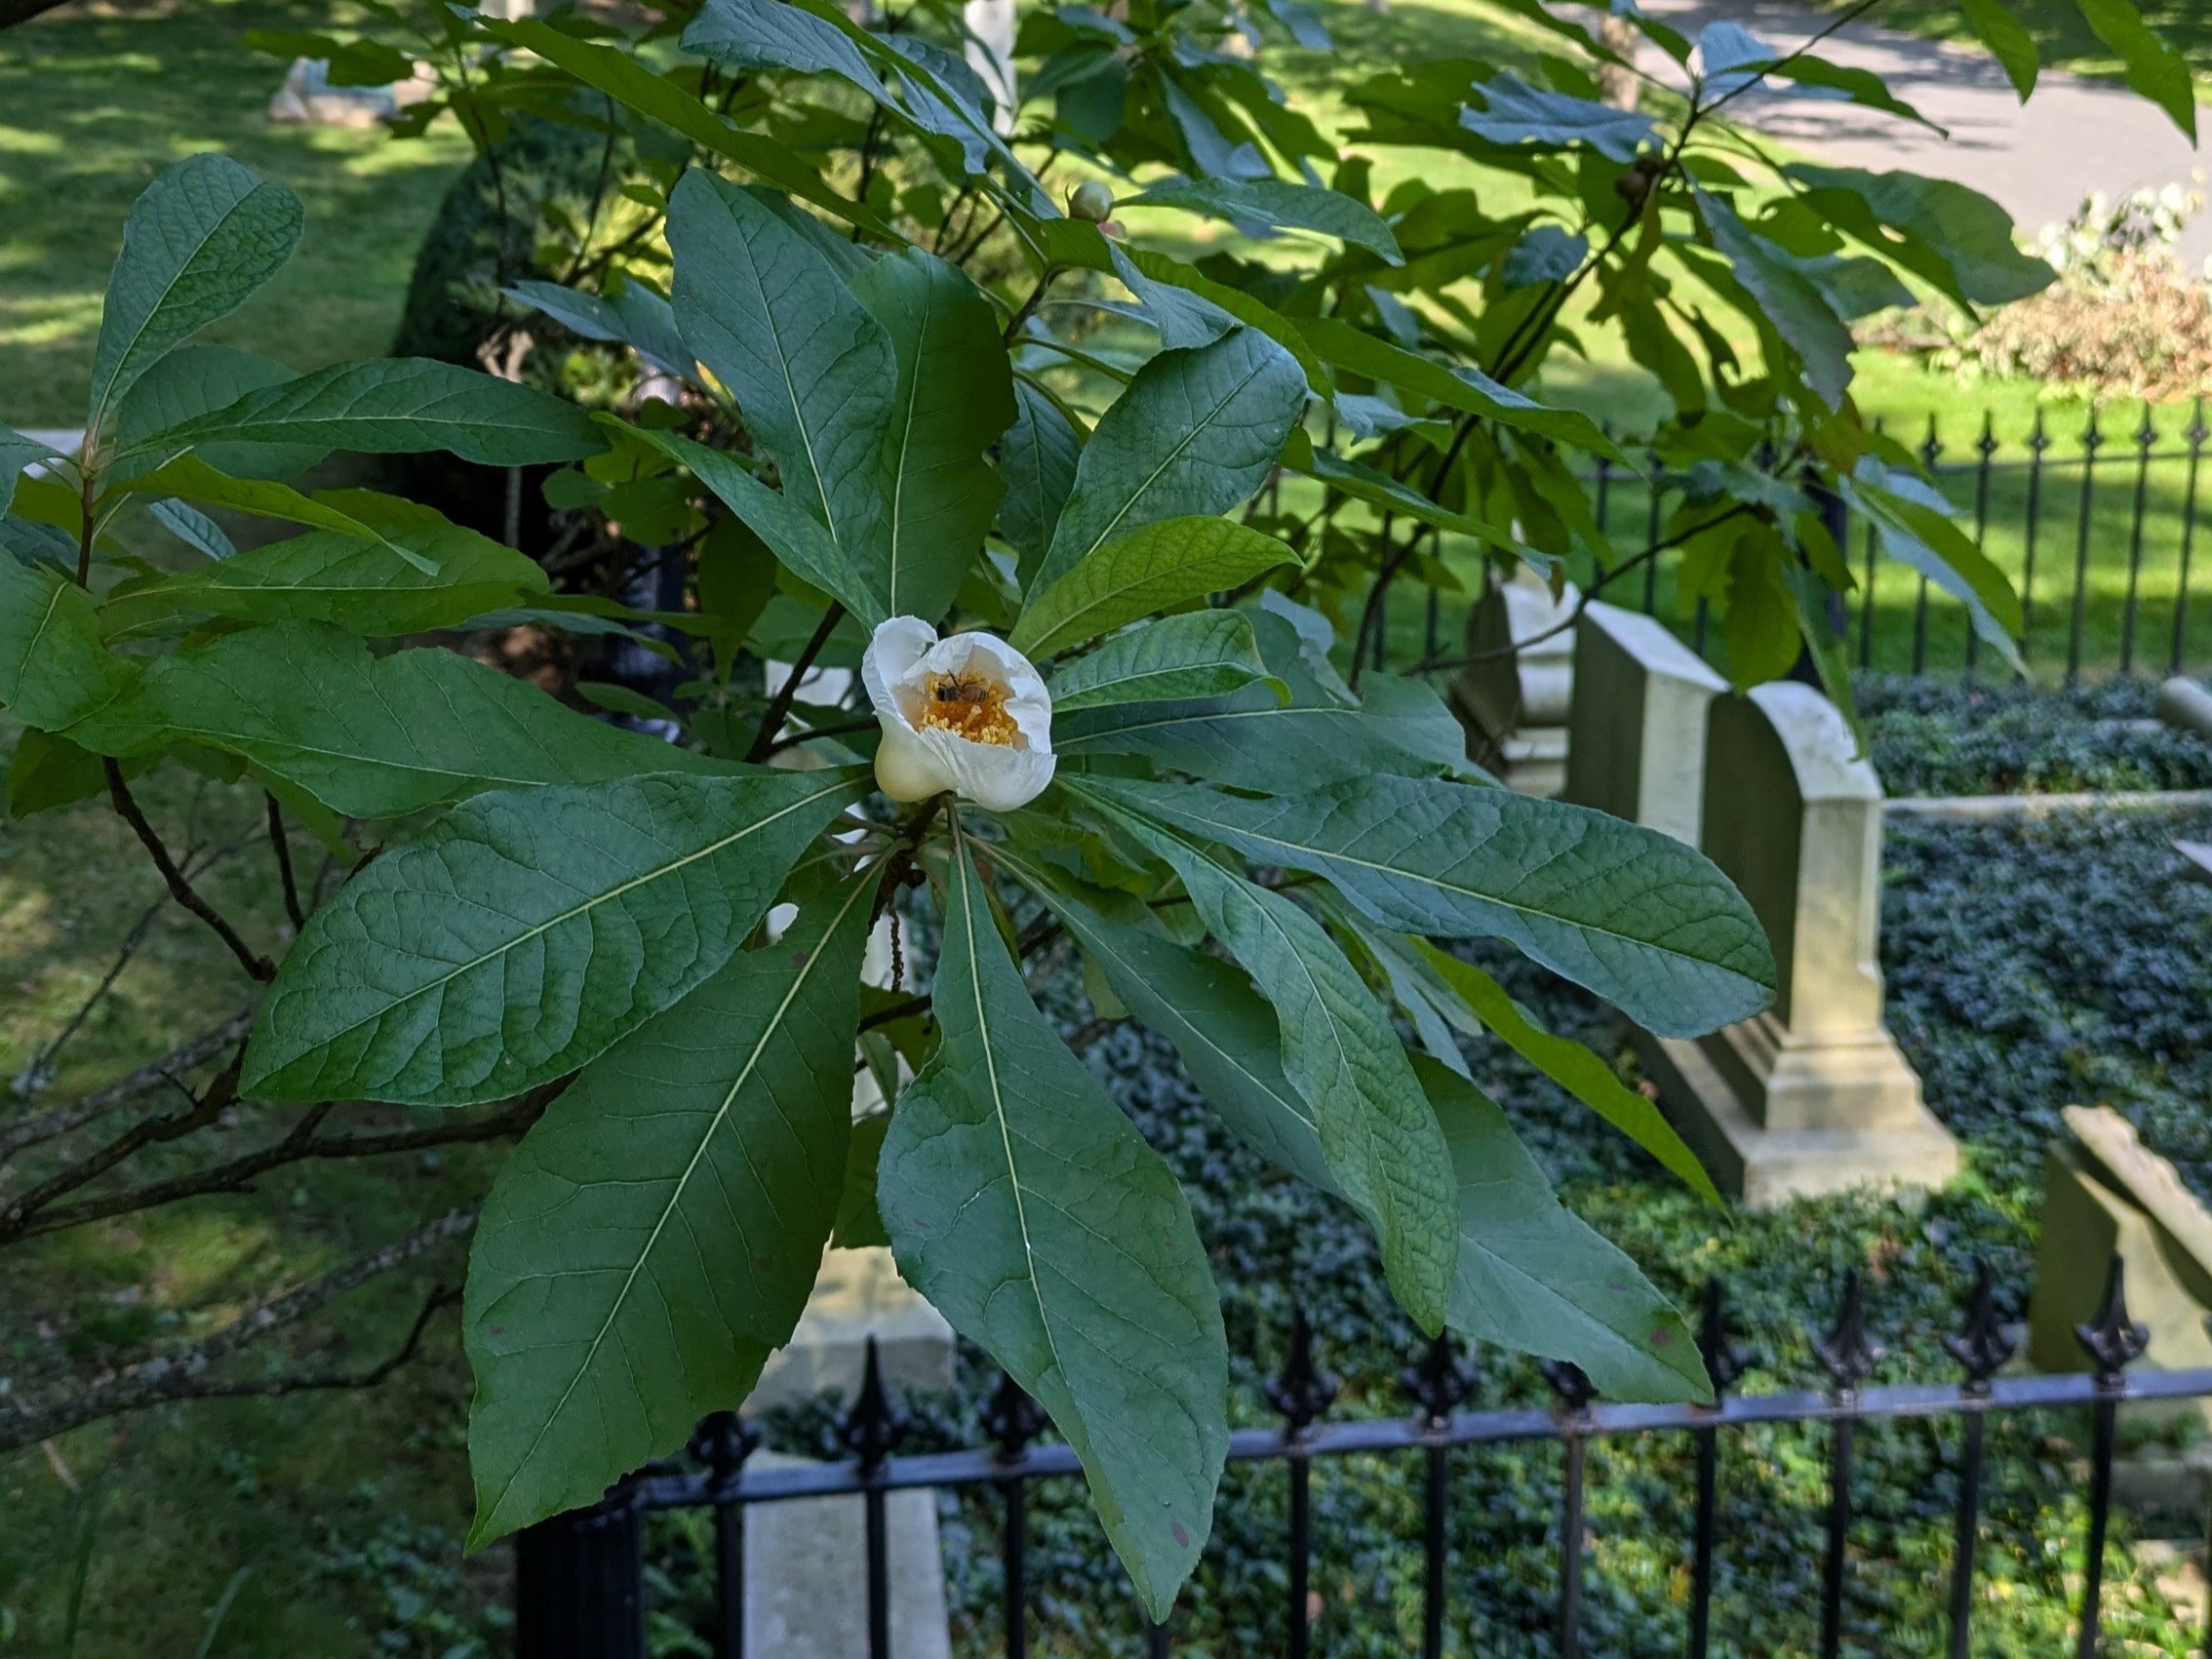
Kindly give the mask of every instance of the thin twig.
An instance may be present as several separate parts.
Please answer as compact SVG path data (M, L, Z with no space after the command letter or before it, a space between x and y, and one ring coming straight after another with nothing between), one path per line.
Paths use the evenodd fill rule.
M745 757L748 762L761 763L771 754L804 678L820 652L825 649L832 634L846 613L842 603L832 601L814 633L791 667L788 677L770 704L759 731Z
M1429 658L1415 664L1409 672L1423 674L1465 667L1507 658L1570 630L1608 584L1701 533L1754 510L1752 502L1736 502L1724 511L1669 537L1653 542L1636 555L1597 576L1582 593L1566 617L1542 631L1498 648L1450 658Z
M143 1119L89 1155L69 1165L5 1202L0 1210L0 1244L52 1228L40 1225L39 1214L57 1199L93 1181L150 1144L176 1140L216 1123L224 1109L235 1103L244 1052L242 1048L183 1111Z
M280 1395L313 1389L348 1389L375 1386L415 1354L430 1318L454 1297L443 1285L435 1289L399 1351L368 1371L230 1379L209 1376L214 1366L275 1333L305 1319L353 1290L473 1229L477 1205L449 1211L388 1245L348 1262L298 1288L257 1304L209 1337L177 1350L149 1358L109 1376L14 1405L0 1401L0 1456L104 1417L187 1399Z
M118 761L103 757L103 769L114 809L131 825L166 882L173 898L214 929L238 960L246 972L258 982L267 983L276 976L272 963L251 949L230 923L195 890L150 825L126 783Z
M296 930L305 927L305 918L296 885L294 866L280 805L272 793L266 796L268 831L280 875L286 911Z
M255 1178L274 1168L301 1162L357 1159L423 1151L442 1146L491 1141L526 1132L566 1085L566 1079L528 1093L482 1117L441 1116L426 1126L403 1130L319 1135L314 1132L333 1108L329 1103L309 1108L283 1138L218 1165L34 1213L16 1226L0 1222L0 1244L56 1232L119 1215L136 1213L191 1198L246 1191Z
M826 726L810 728L780 738L770 747L769 753L772 755L811 740L850 735L875 730L879 723L873 715Z
M235 1047L249 1032L254 1014L250 1008L180 1046L159 1059L70 1103L25 1119L0 1130L0 1164L24 1148L68 1132L155 1090L178 1084L181 1074Z

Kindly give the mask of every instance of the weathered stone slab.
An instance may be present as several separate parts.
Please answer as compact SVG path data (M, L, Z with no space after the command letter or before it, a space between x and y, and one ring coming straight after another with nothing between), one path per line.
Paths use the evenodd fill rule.
M2159 720L2174 728L2190 731L2208 740L2212 740L2212 691L2196 681L2183 677L2173 677L2161 684L2154 702L2154 712Z
M1779 991L1770 1010L1694 1042L1647 1037L1639 1046L1667 1108L1720 1182L1755 1205L1864 1185L1938 1186L1957 1172L1956 1143L1922 1104L1918 1080L1882 1023L1883 988L1876 960L1882 789L1838 710L1815 690L1781 682L1711 702L1699 845L1740 888L1773 943Z
M1664 625L1651 617L1601 602L1592 603L1575 627L1563 798L1670 834L1693 847L1700 843L1708 718L1714 698L1726 691L1726 683Z
M750 1415L780 1405L802 1403L836 1388L849 1401L858 1393L868 1337L876 1337L885 1379L904 1389L942 1391L953 1387L954 1335L941 1315L899 1278L888 1247L827 1250L819 1278L790 1343L770 1357L744 1409Z
M745 1651L783 1659L865 1659L868 1649L864 1499L855 1495L758 1504L745 1508ZM949 1626L933 1489L889 1492L885 1501L891 1659L950 1659ZM808 1460L762 1452L749 1459L750 1469L803 1466Z
M2165 1370L2212 1365L2212 1340L2204 1322L2212 1310L2212 1212L2182 1185L2170 1163L2142 1146L2132 1126L2112 1108L2068 1107L2063 1115L2069 1133L2045 1152L2045 1196L2030 1314L2029 1360L2044 1371L2079 1371L2089 1363L2074 1334L2074 1324L2093 1321L2103 1296L2109 1262L2116 1252L2125 1263L2125 1294L2130 1316L2150 1328L2151 1344L2145 1363Z
M1574 632L1567 624L1580 598L1572 583L1556 599L1534 572L1523 566L1503 582L1494 578L1470 614L1466 637L1467 654L1484 658L1462 669L1450 683L1450 702L1470 735L1470 755L1517 791L1543 796L1558 795L1565 780L1567 726L1574 672ZM1508 652L1510 645L1534 641L1519 652Z

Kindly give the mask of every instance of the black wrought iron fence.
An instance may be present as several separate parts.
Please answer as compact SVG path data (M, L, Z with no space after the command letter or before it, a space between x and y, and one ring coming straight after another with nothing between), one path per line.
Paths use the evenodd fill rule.
M2021 597L2026 630L2022 652L2031 673L2186 672L2212 659L2212 614L2192 589L2204 580L2197 543L2203 465L2212 432L2201 402L2191 409L2140 407L2129 420L2103 407L2074 415L2039 409L2026 434L2000 437L1995 414L1985 413L1974 436L1961 442L1931 415L1915 448L1950 499L1970 522L1974 540L2009 577ZM1989 672L1993 661L1961 605L1915 572L1878 557L1873 527L1846 522L1845 549L1860 580L1846 617L1858 665L1913 674ZM1630 472L1602 460L1586 478L1599 526L1625 555L1648 546L1680 498L1682 480L1658 467ZM1605 597L1667 619L1704 655L1720 650L1707 605L1676 603L1681 557L1672 551L1642 565L1639 575ZM1419 627L1421 662L1450 657L1452 615L1431 598ZM1394 641L1387 626L1372 633L1375 664L1413 662L1407 617Z
M1423 1657L1441 1659L1455 1599L1446 1536L1453 1460L1512 1442L1560 1442L1564 1455L1558 1526L1557 1655L1575 1659L1582 1647L1587 1446L1600 1438L1686 1434L1694 1443L1694 1511L1686 1653L1704 1659L1713 1639L1714 1565L1730 1544L1719 1532L1719 1435L1757 1425L1827 1425L1828 1488L1818 1654L1837 1659L1849 1602L1857 1429L1871 1420L1956 1417L1959 1433L1947 1652L1961 1659L1970 1651L1983 1495L1985 1423L1994 1414L2086 1410L2090 1417L2087 1509L2075 1656L2096 1659L2119 1407L2126 1403L2212 1398L2212 1369L2128 1370L2150 1346L2146 1328L2130 1320L2115 1257L2099 1313L2075 1332L2090 1368L2077 1374L2001 1374L2016 1349L1984 1268L1946 1348L1960 1369L1954 1382L1866 1387L1883 1351L1868 1332L1856 1273L1845 1280L1832 1325L1814 1352L1830 1380L1827 1389L1740 1396L1729 1392L1745 1370L1718 1284L1707 1288L1698 1346L1720 1396L1713 1406L1605 1403L1572 1364L1543 1367L1555 1400L1549 1407L1462 1410L1474 1381L1447 1333L1402 1375L1410 1409L1405 1417L1329 1421L1335 1392L1301 1313L1284 1367L1267 1390L1281 1426L1236 1433L1229 1459L1280 1463L1288 1488L1284 1604L1279 1651L1308 1659L1314 1543L1308 1484L1314 1460L1363 1453L1425 1461ZM1038 1443L1047 1420L1008 1377L980 1415L989 1447L917 1456L894 1456L906 1423L884 1386L871 1344L863 1388L840 1424L851 1459L842 1463L748 1468L757 1431L727 1412L702 1422L684 1461L651 1468L618 1484L600 1505L540 1522L518 1539L517 1659L645 1659L647 1607L641 1560L642 1517L654 1509L713 1512L714 1626L703 1633L719 1659L746 1655L745 1512L800 1498L858 1496L863 1508L869 1659L889 1659L893 1622L886 1505L894 1490L989 1488L1000 1499L1004 1650L1012 1659L1032 1651L1027 1494L1031 1482L1077 1478L1078 1462L1065 1444ZM1147 1622L1131 1602L1130 1623L1158 1657L1174 1652L1174 1630Z

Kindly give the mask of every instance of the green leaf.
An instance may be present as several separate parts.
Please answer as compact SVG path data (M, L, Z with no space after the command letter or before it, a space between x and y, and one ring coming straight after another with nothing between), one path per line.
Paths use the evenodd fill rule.
M1694 1036L1749 1016L1771 1003L1777 978L1770 950L1747 903L1705 855L1662 833L1593 810L1490 787L1379 775L1316 788L1292 771L1280 784L1297 793L1254 801L1188 785L1091 778L1084 787L1122 807L1235 849L1251 860L1323 875L1363 913L1381 925L1427 936L1497 936L1607 1001L1648 1029L1666 1036Z
M1043 657L1150 614L1239 586L1271 569L1299 563L1296 553L1282 540L1223 518L1179 517L1150 524L1094 549L1031 597L1018 619L1009 643L1031 657Z
M119 452L139 451L136 460L104 469L101 484L112 488L158 458L139 450L143 441L187 421L230 406L249 394L297 378L293 371L272 360L233 346L197 342L175 348L147 371L120 405L115 417L114 440ZM198 458L221 471L255 477L295 477L324 457L328 450L314 445L206 445Z
M1098 706L1055 721L1054 748L1061 755L1135 754L1230 787L1269 791L1342 782L1385 770L1425 778L1465 765L1465 733L1433 692L1420 684L1370 674L1363 682L1363 706L1283 704L1274 689L1258 684L1221 697ZM1440 752L1448 743L1457 761Z
M135 202L126 219L122 250L111 274L94 360L87 425L95 439L108 427L117 405L151 365L201 329L235 310L287 262L299 237L304 214L294 192L220 155L203 153L177 164L161 174Z
M68 727L107 701L129 673L125 664L102 649L93 600L66 575L46 565L27 565L0 552L0 705L30 726L50 730Z
M2075 0L2076 9L2097 35L2119 59L2127 85L2164 110L2194 145L2196 138L2195 88L2191 68L2185 57L2146 24L2132 0Z
M1335 190L1273 179L1245 180L1217 178L1195 180L1178 176L1153 184L1124 206L1175 208L1244 225L1255 224L1315 231L1368 250L1395 266L1403 260L1388 224L1364 203Z
M248 1052L243 1090L263 1099L365 1098L422 1105L455 1105L509 1096L579 1067L721 968L764 916L791 865L832 819L872 785L864 770L626 776L604 784L490 794L456 807L419 840L383 854L311 918L262 1001Z
M1150 622L1110 639L1097 650L1061 665L1050 678L1049 689L1056 715L1111 703L1216 695L1270 677L1258 652L1248 615L1232 610L1202 610Z
M166 497L149 503L148 512L165 530L210 559L222 560L235 556L237 548L228 535L215 520L188 503L174 497Z
M1843 498L1872 522L1885 554L1920 573L1965 608L1978 636L1999 652L2017 672L2022 668L2016 641L2024 629L2024 611L2005 574L1952 518L1938 496L1906 475L1886 474L1875 461L1862 461L1861 475L1842 482Z
M1474 88L1483 107L1462 109L1458 124L1482 138L1507 147L1530 142L1542 147L1560 148L1583 142L1613 161L1626 163L1635 159L1639 146L1655 138L1653 118L1637 111L1534 87L1510 70Z
M944 1035L937 1053L898 1099L881 1155L878 1203L902 1274L962 1333L984 1348L1044 1406L1082 1463L1100 1521L1154 1620L1164 1619L1205 1545L1226 1449L1227 1353L1217 1295L1189 1207L1172 1174L1030 1002L1018 971L998 937L978 876L956 826L932 1007Z
M1628 458L1591 417L1578 411L1550 408L1470 367L1448 367L1368 334L1338 318L1304 318L1297 324L1314 350L1326 362L1371 378L1398 385L1448 407L1540 435L1584 452L1627 463Z
M1790 163L1782 172L1807 188L1803 200L1836 224L1944 290L1964 305L1997 305L2028 297L2049 286L2056 275L2046 262L2017 249L2011 217L1996 202L1964 185L1902 172L1876 174L1861 170ZM1895 233L1902 241L1882 235L1882 226Z
M686 174L671 196L667 230L676 269L672 299L679 328L692 353L727 386L747 425L778 461L786 495L821 522L850 557L869 542L880 508L874 455L890 410L896 369L890 339L822 254L755 194L697 168Z
M212 444L279 444L374 454L400 454L444 451L484 465L507 466L576 459L606 448L587 413L550 393L431 359L392 358L342 364L249 394L235 403L136 443L116 458L157 454L174 454Z
M1241 504L1263 483L1305 406L1306 379L1288 354L1255 331L1240 328L1205 348L1163 352L1149 361L1101 419L1082 454L1074 486L1036 579L1050 584L1105 543L1164 518L1217 516Z
M1294 433L1284 454L1284 466L1306 474L1347 495L1427 524L1469 536L1492 548L1509 553L1542 573L1557 562L1523 543L1508 527L1497 525L1470 514L1442 506L1424 493L1364 462L1343 459L1325 449L1315 447L1303 431Z
M810 74L836 74L880 100L889 101L884 84L853 43L831 23L782 0L708 0L681 36L685 50L736 69L778 69Z
M882 573L889 612L937 621L950 606L997 515L1005 487L985 456L1017 416L1010 367L994 310L963 270L920 250L910 249L882 257L854 279L851 291L889 336L897 375L880 437L873 484L883 503L866 539L854 547L862 564Z
M1959 0L1961 15L1967 25L2000 62L2024 104L2035 88L2039 67L2039 52L2033 34L2012 16L2003 0Z
M59 735L27 726L20 729L5 778L6 810L10 817L19 819L105 793L106 786L101 759ZM126 766L127 775L143 769Z
M268 775L290 782L342 816L375 819L401 816L491 788L591 783L645 771L722 770L717 763L576 713L532 686L450 651L416 649L375 659L360 640L324 624L296 623L231 633L199 648L152 659L134 683L69 730L87 747L121 757L149 752L182 739L238 756Z
M627 282L610 298L548 282L522 280L499 292L540 311L583 338L631 345L648 365L686 380L696 380L696 366L678 330L670 302L636 281Z
M1376 1226L1390 1287L1417 1323L1433 1334L1445 1320L1454 1253L1448 1161L1439 1130L1412 1078L1405 1054L1383 1009L1320 924L1288 898L1230 874L1162 825L1141 801L1095 778L1063 785L1081 799L1100 804L1180 878L1207 930L1249 974L1280 1018L1283 1071L1312 1109L1323 1158L1338 1187Z
M1007 490L1000 511L1000 533L1018 554L1021 579L1026 586L1043 560L1075 479L1084 440L1071 420L1048 395L1025 380L1014 384L1017 415L1002 445L998 470Z
M1804 263L1748 230L1728 204L1703 190L1693 190L1701 217L1716 249L1729 260L1734 276L1757 300L1766 321L1800 359L1807 381L1830 409L1838 409L1852 376L1850 357L1855 345L1849 329Z
M1412 1062L1449 1148L1458 1187L1459 1249L1450 1324L1473 1339L1579 1364L1600 1393L1618 1401L1708 1402L1713 1393L1691 1332L1679 1312L1652 1287L1632 1260L1563 1206L1497 1106L1448 1068L1424 1057Z
M1605 1061L1583 1045L1546 1032L1489 974L1420 938L1404 941L1442 985L1474 1016L1473 1029L1488 1029L1521 1056L1649 1153L1668 1169L1712 1203L1721 1203L1711 1177L1654 1103L1621 1084Z
M631 433L685 467L741 520L792 573L810 585L828 593L872 627L889 617L888 595L880 583L841 547L821 522L790 496L768 489L731 456L671 432L625 427Z
M278 481L234 478L217 470L199 454L185 454L129 481L116 492L123 494L173 494L197 502L310 526L380 547L395 560L429 577L436 574L436 563L409 544L403 535L387 534L384 526L417 525L426 511L399 497L363 491L322 491L310 497Z
M1243 974L1228 964L1143 928L1114 923L1074 893L1067 880L1012 850L994 847L990 856L1045 899L1132 1015L1171 1044L1207 1103L1230 1128L1264 1158L1324 1191L1342 1195L1324 1156L1315 1115L1283 1070L1281 1027L1273 1010ZM1377 1223L1372 1212L1363 1212L1371 1227Z
M26 467L56 457L56 452L45 443L5 427L0 427L0 514L5 514L13 502L19 477Z
M311 532L122 592L102 606L102 630L110 640L175 630L193 617L217 614L251 622L320 621L370 637L389 637L458 625L488 612L546 593L549 584L542 569L524 555L424 508L414 508L407 528L388 520L383 536L414 552L432 567L430 573L396 559L385 539L369 541L336 531Z
M478 1509L470 1548L564 1510L587 1506L632 1468L679 1449L702 1415L738 1406L755 1386L767 1356L790 1340L828 1244L847 1163L859 970L881 870L871 870L809 903L780 940L744 952L586 1067L526 1136L495 1180L473 1238L463 1326L477 1388L468 1436Z
M642 115L741 166L767 183L822 209L844 221L895 241L897 233L871 208L844 197L780 140L742 130L670 79L654 73L632 48L583 40L535 18L508 20L480 17L473 24L481 33L526 50Z

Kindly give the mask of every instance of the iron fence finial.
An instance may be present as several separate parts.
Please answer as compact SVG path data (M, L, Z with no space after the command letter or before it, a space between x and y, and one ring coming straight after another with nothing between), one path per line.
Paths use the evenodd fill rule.
M1749 1367L1754 1354L1746 1347L1734 1341L1727 1320L1724 1289L1718 1277L1707 1281L1703 1293L1703 1307L1696 1344L1717 1396L1730 1390Z
M1297 1308L1289 1350L1277 1376L1266 1385L1266 1398L1284 1421L1287 1438L1296 1439L1333 1403L1341 1384L1338 1378L1319 1367L1315 1354L1313 1334L1308 1317L1302 1306Z
M1966 1300L1963 1323L1957 1332L1945 1334L1941 1344L1965 1371L1964 1391L1970 1395L1981 1396L1989 1394L1991 1380L2017 1350L2017 1341L2002 1323L1996 1311L1994 1282L1986 1259L1977 1258L1975 1283Z
M2130 1319L2124 1296L2124 1260L2116 1251L2110 1262L2105 1291L2094 1320L2074 1325L2076 1339L2095 1364L2099 1388L2115 1388L2120 1385L2125 1366L2146 1353L2150 1343L2149 1327Z
M1826 1338L1815 1344L1814 1353L1833 1380L1837 1396L1853 1397L1886 1352L1884 1346L1869 1337L1865 1325L1860 1274L1855 1268L1846 1274L1835 1322Z
M1401 1371L1400 1382L1419 1407L1422 1422L1431 1429L1444 1427L1457 1407L1471 1396L1477 1381L1476 1373L1458 1357L1448 1328L1440 1331L1427 1347L1421 1362Z
M911 1418L892 1398L882 1374L878 1339L872 1334L867 1337L862 1385L851 1408L840 1419L839 1431L842 1443L854 1454L861 1477L870 1478L877 1474L911 1426Z

